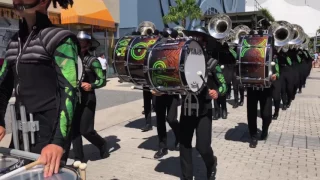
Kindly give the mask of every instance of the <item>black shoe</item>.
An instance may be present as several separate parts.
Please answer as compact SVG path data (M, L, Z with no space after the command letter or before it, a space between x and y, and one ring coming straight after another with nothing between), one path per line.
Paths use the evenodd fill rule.
M236 108L238 108L239 104L238 102L235 102L233 105L234 110Z
M238 104L240 105L238 106L243 106L244 103L242 99Z
M227 119L227 110L225 109L226 110L222 110L222 119Z
M228 93L226 96L226 99L230 99L231 97L230 93L229 95Z
M107 143L106 143L99 149L100 151L100 157L103 159L109 157L110 155L107 145Z
M286 106L288 108L290 108L291 104L291 102L290 100Z
M143 116L145 113L145 111L142 111Z
M160 148L156 153L154 156L155 159L157 159L161 158L166 155L168 154L168 149L166 148Z
M287 105L283 104L282 109L283 111L287 110Z
M208 180L216 180L217 168L218 163L217 162L217 158L218 157L214 156L214 163L213 167L211 171L207 172L207 176Z
M218 120L220 117L220 109L215 109L215 114L214 112L213 120Z
M153 130L152 125L148 124L146 125L142 128L141 127L142 132L146 132L152 130L152 128Z
M272 117L273 120L277 120L278 116L278 114L276 112Z
M307 86L303 85L302 84L302 88L305 88Z
M260 140L267 140L268 136L268 130L262 130L262 131L261 135Z
M249 146L251 148L256 148L256 147L258 143L258 142L257 138L251 138L251 140Z
M298 93L301 94L302 92L302 90L299 90Z

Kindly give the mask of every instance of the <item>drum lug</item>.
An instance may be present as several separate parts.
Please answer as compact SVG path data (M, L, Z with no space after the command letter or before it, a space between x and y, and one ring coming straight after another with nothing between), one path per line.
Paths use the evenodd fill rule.
M179 67L179 71L182 72L184 72L184 65L180 65Z
M150 70L149 69L148 66L143 66L143 72L146 73Z

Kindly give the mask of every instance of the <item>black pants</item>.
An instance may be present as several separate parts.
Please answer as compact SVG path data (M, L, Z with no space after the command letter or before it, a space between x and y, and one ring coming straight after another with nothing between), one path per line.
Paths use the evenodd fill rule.
M82 93L82 95L81 104L77 104L75 118L73 125L73 141L72 141L75 158L77 160L84 161L83 144L81 135L85 137L89 142L96 146L100 150L106 143L106 142L94 129L94 121L96 106L96 97L94 92L89 92L91 93Z
M281 93L281 97L283 104L284 105L288 105L289 102L293 99L294 95L294 89L295 85L294 84L294 80L292 74L294 74L292 67L286 66L282 66L284 67L280 67L280 75Z
M220 110L220 108L223 110L227 110L226 99L226 95L222 95L224 96L220 96L215 100L214 101L214 107L216 110Z
M275 80L277 81L272 82L271 91L272 89L272 98L274 103L275 109L275 114L278 114L279 112L280 106L281 96L280 98L281 94L281 81L279 80Z
M299 64L295 64L293 67L292 75L294 83L294 89L293 87L294 91L293 89L294 96L293 94L293 99L295 99L295 95L296 95L298 88L299 90L300 84L300 77L299 68Z
M179 142L179 122L177 119L177 110L179 103L179 95L163 95L161 96L157 96L156 99L156 112L157 126L157 130L159 141L159 148L167 148L167 138L166 121L168 122L174 133L176 138L176 142Z
M151 118L152 108L154 108L154 109L156 108L151 105L155 105L155 98L150 91L145 91L145 90L149 90L149 88L147 87L143 87L143 89L145 89L143 92L144 109L144 111L146 122L147 125L151 125Z
M58 118L58 113L56 109L52 109L47 111L34 113L33 114L34 121L39 121L39 131L35 133L35 144L31 146L31 136L29 133L30 151L31 152L41 154L41 150L46 146L52 142L52 140L54 133L55 122L57 122ZM70 133L65 144L63 148L64 148L65 152L62 158L61 157L62 164L65 164L67 160L71 143L71 133ZM22 134L19 130L18 136L19 140L20 150L24 150L23 145L23 141ZM9 148L15 148L13 143L13 139L12 138ZM20 119L20 116L18 112L17 117L17 119Z
M260 112L263 123L262 127L263 131L268 131L269 126L272 120L272 92L271 88L267 88L263 90L253 90L252 88L248 88L247 93L247 114L248 126L251 138L257 138L257 106L258 100L260 103Z
M185 116L181 113L180 122L180 160L183 178L185 180L192 180L193 178L192 150L192 140L195 129L196 131L196 148L200 154L206 166L207 171L211 171L214 165L214 156L213 151L211 146L212 128L212 111L210 110L206 115L198 117L194 116Z

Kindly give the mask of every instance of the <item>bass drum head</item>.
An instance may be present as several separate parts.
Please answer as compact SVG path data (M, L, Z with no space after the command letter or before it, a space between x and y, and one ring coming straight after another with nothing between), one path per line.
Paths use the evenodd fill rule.
M131 43L137 36L126 36L119 39L114 49L113 59L114 58L113 64L115 72L118 75L119 79L125 82L130 82L129 73L126 66L128 62L127 63L128 53L129 47Z
M192 92L198 92L203 87L204 83L200 76L197 74L200 70L202 72L202 76L206 79L206 62L203 50L201 46L197 41L191 40L190 44L185 57L184 67L184 71L185 77L187 84Z
M44 178L43 172L44 173L43 169L43 165L42 167L34 168L18 174L7 179L8 180L36 180L59 180L78 180L80 179L77 173L74 171L68 168L62 168L60 169L58 174L54 174L50 177L48 178Z

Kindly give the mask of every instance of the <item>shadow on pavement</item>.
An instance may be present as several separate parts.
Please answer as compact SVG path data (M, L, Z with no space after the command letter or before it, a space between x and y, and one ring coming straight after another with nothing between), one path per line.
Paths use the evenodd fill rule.
M100 155L100 153L97 147L96 147L92 144L87 144L83 146L84 153L86 162L90 160L91 161L101 160ZM104 138L107 142L110 154L112 154L112 152L116 151L121 148L118 142L120 142L120 138L119 140L117 136L111 135L113 136L108 136ZM71 149L69 154L69 158L74 159L74 155L72 149Z
M181 173L180 158L178 157L170 157L168 158L159 160L159 164L155 167L155 171L174 176L179 178L181 177ZM194 175L196 180L202 180L206 179L206 168L203 161L201 157L198 153L194 147L193 150L193 167Z
M152 137L144 138L142 139L146 140L137 147L141 149L151 150L155 151L155 154L158 149L159 145L157 144L159 144L158 140L158 136L150 136ZM167 146L170 151L174 150L175 138L173 131L170 129L167 133Z
M140 118L135 120L131 120L127 125L126 123L125 127L130 128L140 129L146 125L146 122L145 117ZM151 117L151 122L153 127L156 127L156 117L154 116Z
M228 130L225 135L225 139L227 140L234 141L244 142L246 143L250 142L250 135L248 131L248 125L244 123L238 123L238 125L233 128ZM259 135L261 131L258 128L258 133Z

